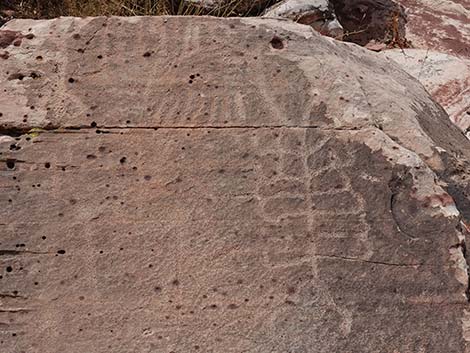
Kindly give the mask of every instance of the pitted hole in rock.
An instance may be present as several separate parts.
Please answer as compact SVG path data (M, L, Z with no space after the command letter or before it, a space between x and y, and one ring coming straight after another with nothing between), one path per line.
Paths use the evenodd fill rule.
M46 162L44 165L45 168L48 169L52 166L51 165L49 162Z
M279 37L278 36L274 36L271 40L270 43L271 47L278 50L284 49L284 44L283 40Z
M122 164L126 163L127 159L126 157L122 157L120 160L121 165Z
M149 57L153 54L149 51L148 51L144 53L143 56L144 57Z
M72 84L75 83L75 79L72 77L71 76L68 80L68 82Z
M58 250L57 253L58 254L62 255L66 253L66 251L64 250Z
M6 268L6 272L11 273L13 270L12 266L7 266Z
M8 76L8 80L10 81L14 80L18 80L22 81L25 77L25 75L21 73L13 73L15 74L11 74Z
M15 161L17 160L11 159L7 159L6 161L6 165L8 169L12 170L15 169Z

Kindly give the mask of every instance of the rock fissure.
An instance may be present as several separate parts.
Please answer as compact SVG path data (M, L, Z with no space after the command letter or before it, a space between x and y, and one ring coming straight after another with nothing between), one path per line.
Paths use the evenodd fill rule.
M348 261L353 261L379 265L389 266L404 267L409 267L416 268L422 266L426 266L425 264L421 263L397 263L380 261L376 261L359 258L335 255L315 254L314 257L327 258L336 259Z
M468 249L467 244L468 231L467 227L461 219L456 227L456 231L461 235L460 242L453 247L460 249L459 250L462 254L462 256L465 261L467 277L467 287L465 291L465 294L468 302L470 303L470 262Z
M46 254L54 254L56 253L48 252L35 251L27 250L11 250L1 249L0 252L0 256L16 256L26 254L41 254L39 255Z
M392 193L390 197L390 212L392 216L394 222L399 232L404 235L411 240L415 241L416 240L420 239L415 237L407 232L401 227L400 223L397 218L395 208L396 199L397 193L392 190Z

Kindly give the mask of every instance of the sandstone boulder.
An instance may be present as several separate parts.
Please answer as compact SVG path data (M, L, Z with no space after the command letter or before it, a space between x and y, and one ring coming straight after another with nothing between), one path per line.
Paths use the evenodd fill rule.
M52 353L143 352L388 352L469 353L470 331L466 240L470 206L468 182L470 143L419 83L390 60L355 46L318 35L311 27L274 19L227 19L203 17L113 18L63 18L47 21L13 20L6 27L17 38L3 48L10 56L0 60L0 192L1 265L0 330L2 352Z
M408 49L402 50L386 50L383 54L395 61L410 74L419 80L431 94L436 101L440 103L449 115L450 119L463 131L470 137L470 60L467 60L443 53L421 49Z
M468 0L443 0L439 1L431 0L398 0L396 1L405 7L409 20L406 26L407 34L407 38L411 40L413 47L446 53L456 56L470 59L470 4Z
M338 39L342 39L343 33L343 29L341 25L338 21L331 3L327 0L285 0L269 8L265 11L263 16L268 17L278 17L287 18L302 24L309 25L322 34Z

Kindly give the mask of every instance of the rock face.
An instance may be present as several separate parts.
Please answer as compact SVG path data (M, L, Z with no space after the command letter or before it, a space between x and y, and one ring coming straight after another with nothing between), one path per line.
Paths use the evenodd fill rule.
M403 50L388 50L383 53L394 60L410 74L420 80L436 101L440 103L449 115L452 121L470 138L470 60L467 60L443 53L420 49L407 49Z
M320 36L309 27L275 19L222 19L203 17L65 18L48 21L11 20L6 27L22 40L3 49L10 55L0 61L0 154L1 266L0 329L2 352L48 353L53 352L345 352L456 353L469 352L470 327L466 254L466 221L470 215L468 178L470 143L420 85L394 63L364 49Z
M386 51L385 55L393 59L398 63L408 72L422 82L435 99L443 106L453 122L469 136L470 118L470 2L463 0L449 0L437 2L430 0L398 0L405 7L409 20L406 26L407 37L415 49Z
M445 0L441 1L427 0L396 0L407 9L407 13L409 20L407 24L407 36L411 41L414 47L419 48L430 49L434 51L443 52L456 56L470 59L470 2L467 0Z
M290 19L298 23L309 25L321 34L329 36L339 40L341 40L343 36L343 28L337 19L332 5L329 0L286 0L277 4L266 10L263 16L268 17L280 17Z

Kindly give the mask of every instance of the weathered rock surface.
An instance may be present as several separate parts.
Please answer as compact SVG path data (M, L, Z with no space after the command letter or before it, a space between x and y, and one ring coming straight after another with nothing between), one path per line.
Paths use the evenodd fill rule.
M453 122L470 137L470 60L462 59L448 54L420 49L409 49L399 50L386 50L383 54L394 60L410 74L419 80L432 95L435 100L441 104L446 111Z
M343 36L343 28L337 19L332 5L329 0L285 0L267 9L263 15L265 17L280 17L290 19L296 22L310 26L322 34L341 40Z
M428 49L470 59L470 2L467 0L444 0L440 1L430 0L396 0L405 7L409 20L406 26L407 34L407 38L411 40L413 46L417 48Z
M470 219L469 183L470 143L419 83L393 63L363 49L320 36L310 28L287 21L268 19L222 19L198 17L63 19L48 21L11 21L6 26L22 41L5 46L9 58L0 60L0 140L1 280L0 315L1 352L41 353L58 352L345 352L456 353L469 352L469 314L465 219Z

